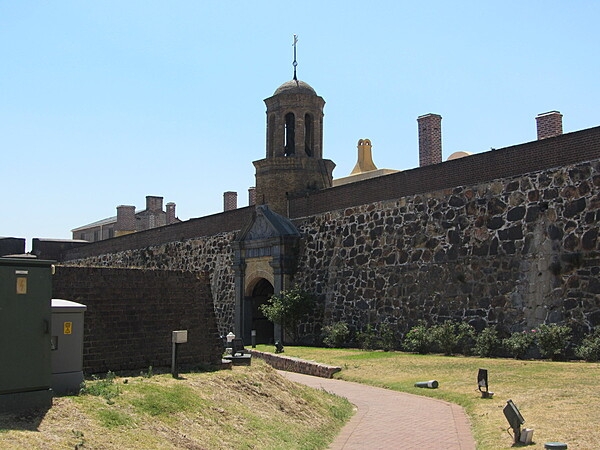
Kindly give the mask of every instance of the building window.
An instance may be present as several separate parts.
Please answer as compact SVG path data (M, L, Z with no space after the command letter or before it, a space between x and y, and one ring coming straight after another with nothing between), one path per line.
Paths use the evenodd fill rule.
M313 126L312 117L310 114L306 114L304 119L305 133L305 151L308 157L313 157Z
M285 115L285 156L289 156L295 153L295 115L291 112Z
M275 156L273 152L275 151L274 147L275 125L275 115L270 115L268 119L267 126L267 134L268 138L267 147L267 157L270 158Z

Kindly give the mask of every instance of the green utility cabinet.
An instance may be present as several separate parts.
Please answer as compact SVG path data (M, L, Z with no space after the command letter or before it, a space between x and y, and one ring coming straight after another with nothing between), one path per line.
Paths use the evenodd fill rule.
M87 308L86 306L72 301L60 299L52 299L52 325L51 342L52 390L58 394L74 394L79 392L81 384L84 380L83 371L83 346L84 324L84 313Z
M50 334L51 322L52 274L53 269L52 262L28 257L6 258L0 257L0 412L11 412L33 408L49 408L52 404L51 375L51 338Z

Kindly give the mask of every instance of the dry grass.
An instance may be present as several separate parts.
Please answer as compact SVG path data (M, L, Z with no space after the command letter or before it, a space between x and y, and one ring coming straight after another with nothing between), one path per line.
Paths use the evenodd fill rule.
M325 349L298 347L286 347L284 354L343 367L337 378L385 387L395 390L434 397L457 403L465 407L472 423L474 434L480 449L510 449L513 439L507 432L508 424L502 412L507 400L513 399L526 421L524 427L534 429L534 440L538 447L549 441L558 441L568 443L569 449L586 449L597 448L600 437L600 428L597 424L600 410L600 364L578 362L522 361L507 359L490 359L411 354L396 352L371 352L352 349ZM488 368L490 388L495 394L492 399L482 399L477 389L476 381L478 368ZM414 382L437 379L441 387L436 390L414 388ZM263 347L263 351L272 351L271 347Z
M256 359L250 367L235 367L230 371L182 374L183 379L174 380L169 374L147 377L116 378L114 383L120 394L109 402L101 396L86 395L55 398L51 409L44 414L0 415L0 449L101 449L105 450L128 449L280 449L298 448L309 449L326 448L351 414L352 406L343 399L289 382L261 361Z

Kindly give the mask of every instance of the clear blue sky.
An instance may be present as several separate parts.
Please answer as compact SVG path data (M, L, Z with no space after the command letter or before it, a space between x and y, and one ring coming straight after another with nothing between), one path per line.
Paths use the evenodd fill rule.
M265 158L265 99L292 76L292 35L298 34L298 78L310 84L325 100L324 156L337 164L333 177L347 176L356 162L356 141L368 137L373 143L374 161L379 168L408 169L418 166L417 116L431 112L442 115L443 159L456 151L480 152L536 139L535 115L555 109L562 113L565 133L600 125L599 2L538 0L490 2L432 1L204 1L56 1L0 0L0 176L4 194L0 217L0 236L31 238L71 238L70 229L116 214L116 205L127 204L143 209L146 195L157 195L176 205L181 220L221 212L224 191L238 191L238 206L247 206L247 188L255 184L252 161Z

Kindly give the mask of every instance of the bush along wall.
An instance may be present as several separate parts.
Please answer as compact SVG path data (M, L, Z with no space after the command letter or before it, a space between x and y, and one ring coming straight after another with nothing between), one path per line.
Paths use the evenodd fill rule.
M494 327L485 328L479 332L466 323L447 321L441 324L429 325L421 321L402 337L394 340L392 344L386 345L381 332L369 325L364 332L358 333L359 337L357 341L360 347L367 350L386 350L398 349L419 354L440 353L447 355L462 354L466 356L493 357L512 357L518 359L537 359L542 358L557 361L576 358L592 362L600 360L600 327L583 337L582 341L574 342L571 327L555 324L541 324L538 328L520 332L513 332L510 336L502 338ZM347 324L339 323L332 327L326 327L326 344L336 337L335 347L353 346ZM395 335L394 330L388 326L382 328L391 332L389 336ZM341 336L347 337L342 343Z
M87 306L84 318L83 368L86 373L105 373L109 371L146 369L150 367L170 367L172 351L172 330L188 330L188 343L178 345L178 360L181 365L197 367L220 365L223 351L223 345L217 329L208 277L189 272L85 267L58 267L53 278L53 297L67 299Z

